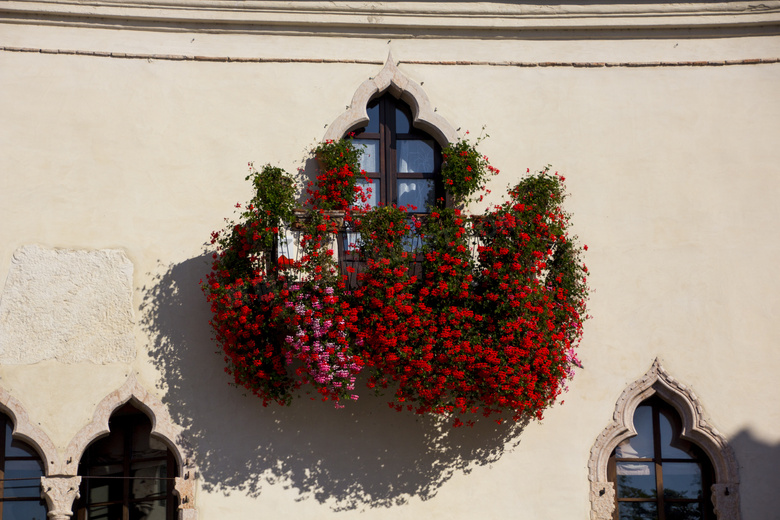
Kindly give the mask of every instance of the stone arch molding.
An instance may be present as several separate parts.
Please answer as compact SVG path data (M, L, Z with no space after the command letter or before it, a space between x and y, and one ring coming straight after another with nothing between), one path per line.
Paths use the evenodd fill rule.
M197 520L197 512L195 508L196 466L187 458L191 451L182 438L180 429L173 421L163 403L143 387L131 373L126 382L119 388L104 398L97 406L91 422L79 431L69 444L66 450L65 457L60 469L60 474L75 478L78 471L78 462L88 446L95 441L109 434L109 419L113 412L130 401L150 417L152 424L151 435L165 443L173 452L179 467L179 477L176 478L175 491L179 498L179 520Z
M739 505L739 484L738 467L733 450L724 436L717 431L705 418L703 407L691 389L671 377L656 358L648 372L624 390L616 404L613 420L600 434L591 450L588 466L590 485L591 520L612 520L615 506L615 486L607 477L607 466L610 455L620 442L637 434L633 424L633 417L636 409L641 402L656 394L671 405L681 416L683 425L681 437L694 443L703 449L712 462L715 475L711 491L715 513L718 520L741 520Z
M56 448L46 433L31 421L26 410L21 403L0 386L0 411L10 417L14 425L13 436L28 444L40 455L44 466L44 473L48 475L56 473L59 469L61 460Z
M436 113L421 85L411 80L398 69L391 53L389 53L386 63L378 75L363 82L357 89L347 110L328 127L323 140L337 140L343 137L348 132L365 125L369 120L366 109L368 102L374 97L388 91L395 97L401 99L411 107L413 115L413 126L426 132L436 139L442 147L457 140L458 136L457 131L445 118Z

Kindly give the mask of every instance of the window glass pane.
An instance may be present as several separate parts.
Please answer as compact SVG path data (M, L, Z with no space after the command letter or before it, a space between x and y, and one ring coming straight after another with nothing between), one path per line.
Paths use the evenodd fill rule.
M88 502L97 504L109 502L121 502L123 498L123 480L119 478L103 479L97 478L88 478L87 481L88 490L87 497ZM118 477L123 477L121 469L117 472L107 476Z
M87 520L114 520L122 518L122 504L113 504L115 505L103 506L92 506L87 509Z
M282 235L279 239L277 256L278 266L281 268L286 268L294 266L295 262L298 261L298 246L301 232L292 230L289 226L285 226L282 230Z
M355 184L363 189L363 193L366 197L366 201L364 203L359 197L355 203L359 206L364 207L367 203L370 208L376 207L380 196L380 183L379 179L359 179Z
M365 151L361 157L360 166L361 170L373 173L379 172L379 141L371 139L354 139L353 142L355 146L361 148Z
M664 491L664 496L668 498L687 498L696 499L702 497L702 487L701 470L698 463L693 462L689 463L663 463L662 468Z
M2 520L46 520L47 516L45 505L42 501L16 501L12 502L3 502L2 511Z
M40 462L35 460L6 460L5 467L4 498L29 497L40 497L40 487L41 483L40 479L43 475L42 467ZM17 479L26 479L24 480L15 480Z
M683 450L672 446L671 443L673 439L673 430L672 425L669 419L666 415L666 410L662 410L659 414L661 441L661 446L662 458L684 458L688 459L692 458L690 454Z
M427 212L427 207L434 204L434 181L430 179L399 179L397 182L397 204L400 206L406 206L409 212Z
M346 252L351 252L356 250L360 241L361 237L360 232L349 231L344 233L344 242L343 247Z
M399 108L395 108L396 129L396 133L402 134L411 133L411 122L409 117L404 111Z
M618 498L656 498L656 490L655 467L653 463L647 462L618 462L616 466L617 474L617 492Z
M166 520L167 509L165 500L159 500L155 501L148 501L133 503L130 507L130 520Z
M5 457L33 457L38 458L38 455L31 447L20 441L12 439L12 422L6 418L5 423L6 434L5 432Z
M622 442L616 449L616 457L621 458L653 458L653 439L652 416L652 407L648 406L639 406L636 410L633 420L637 435Z
M702 514L700 506L698 503L667 503L665 505L665 516L666 520L698 520L702 519Z
M425 140L397 140L397 171L400 173L430 173L434 171L434 150L433 141Z
M657 520L657 508L655 502L619 502L619 516L620 520Z
M148 462L136 463L131 465L131 475L133 479L131 482L131 500L147 498L162 494L164 496L167 490L167 484L165 480L166 474L166 461L159 462Z
M363 131L367 133L379 133L379 105L377 101L373 106L367 107L367 113L369 118L369 122Z

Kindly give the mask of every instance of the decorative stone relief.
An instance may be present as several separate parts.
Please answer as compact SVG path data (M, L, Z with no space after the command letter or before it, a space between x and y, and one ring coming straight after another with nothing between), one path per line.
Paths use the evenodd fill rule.
M35 245L20 247L13 255L9 272L0 300L0 364L30 364L50 359L66 363L89 361L97 363L130 362L134 357L132 290L133 266L124 253L118 250L81 251L60 249L49 249Z
M404 75L397 67L390 52L385 65L376 77L367 80L360 85L354 95L348 110L329 126L323 140L338 140L348 132L365 125L369 120L366 109L368 102L377 95L389 90L391 94L409 104L413 113L413 126L427 132L443 146L458 139L457 130L443 117L435 113L426 94L421 86Z
M674 408L682 418L682 428L681 437L692 442L703 449L713 464L715 481L712 498L718 520L740 520L739 509L738 467L733 450L726 439L705 419L703 408L697 396L687 387L670 376L656 359L648 372L624 390L616 404L613 420L597 438L592 448L588 465L591 485L591 520L611 519L614 508L614 497L608 504L606 500L594 500L594 490L602 483L607 483L607 467L610 455L619 443L637 433L633 425L633 417L638 404L656 393ZM729 494L725 495L725 489L721 485L729 487Z
M37 425L30 421L29 417L26 411L18 400L12 396L4 389L0 386L0 412L5 413L12 421L14 425L13 437L21 440L31 446L41 457L44 467L44 474L52 474L60 465L60 460L59 455L54 445L46 433L43 432Z
M42 489L42 494L46 501L49 510L47 515L49 520L69 520L72 515L72 509L73 501L80 497L79 488L81 481L81 476L73 476L71 477L42 477L41 481Z
M173 453L178 465L179 473L182 477L176 479L175 490L180 499L180 520L197 520L195 497L197 468L185 456L192 452L185 444L181 436L180 428L173 422L167 409L158 399L143 388L132 373L124 385L107 396L98 404L91 422L78 432L68 445L64 462L60 464L59 473L66 475L76 475L80 458L88 446L96 440L110 433L108 422L110 417L115 410L130 401L150 417L152 424L151 435L164 442Z

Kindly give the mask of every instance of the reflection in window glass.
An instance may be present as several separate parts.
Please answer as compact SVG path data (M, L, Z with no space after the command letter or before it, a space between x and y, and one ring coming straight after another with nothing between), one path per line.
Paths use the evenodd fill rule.
M656 494L656 482L654 465L651 463L617 463L617 492L619 498L654 498Z
M658 520L656 504L653 502L621 502L619 505L619 514L621 519L640 520Z
M696 462L684 463L677 463L667 462L663 464L664 488L664 496L671 498L688 498L697 499L702 497L702 482L700 466Z
M400 173L430 173L434 171L434 149L432 141L422 140L399 140L397 143L397 171Z
M410 119L406 112L398 108L395 109L396 129L396 133L405 134L410 133L412 127Z
M667 503L665 507L665 520L697 520L702 518L702 512L699 503Z
M4 479L0 488L0 508L2 520L45 520L47 515L45 504L41 499L41 478L44 474L42 461L36 452L28 445L19 440L13 438L13 425L10 419L4 415L0 414L0 435L4 436L0 443L0 475Z
M715 520L708 491L712 483L712 467L704 452L680 437L681 423L673 408L655 396L637 406L633 419L637 435L621 443L613 452L610 458L610 478L616 485L617 516L618 520Z
M6 460L5 465L3 498L17 498L21 497L36 498L40 498L40 479L44 473L40 460Z
M379 133L380 124L379 119L379 104L374 102L373 106L367 107L367 114L369 118L369 122L362 132L371 133Z
M47 520L46 508L40 501L23 501L3 502L2 511L2 520Z
M398 206L406 206L410 212L426 212L428 207L434 204L434 181L431 179L425 179L415 180L405 179L401 180L397 180Z
M173 495L173 477L175 477L176 465L173 455L164 443L151 436L151 421L146 415L128 404L116 411L109 421L110 434L89 446L79 464L79 473L82 477L79 501L74 506L75 518L86 518L90 520L174 520L176 513L176 501Z
M637 435L622 442L618 447L616 451L616 456L620 458L653 458L653 435L652 408L649 406L639 406L636 410L633 420L635 430L637 431Z
M680 439L674 439L672 425L666 414L662 412L659 416L659 421L661 440L662 457L667 458L678 458L691 459L691 455L681 449L672 446L672 442Z

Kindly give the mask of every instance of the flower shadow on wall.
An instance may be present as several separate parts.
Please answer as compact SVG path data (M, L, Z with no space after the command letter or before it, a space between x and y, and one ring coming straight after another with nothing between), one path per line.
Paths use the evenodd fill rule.
M412 497L431 499L454 474L497 461L503 453L518 446L525 422L506 421L500 425L491 419L476 420L473 428L454 429L447 421L429 415L399 414L385 404L389 397L375 397L363 392L359 400L339 410L305 398L297 399L289 407L262 406L262 401L227 383L233 379L223 372L220 347L212 341L208 320L211 312L199 289L199 281L209 272L210 256L201 256L168 267L162 266L151 287L143 287L142 324L151 341L149 356L160 372L166 393L163 399L173 418L183 427L186 441L198 452L194 456L205 489L230 494L233 490L257 497L274 484L298 491L300 500L315 500L334 510L355 510L402 505Z

